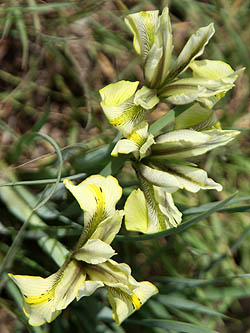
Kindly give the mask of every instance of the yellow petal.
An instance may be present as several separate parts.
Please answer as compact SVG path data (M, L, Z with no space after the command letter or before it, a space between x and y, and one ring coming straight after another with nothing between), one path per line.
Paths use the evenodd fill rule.
M144 120L147 111L140 106L134 103L135 92L139 83L140 82L120 81L109 85L101 89L100 92L102 99L101 105L103 110L111 125L117 128L125 137L133 131L134 127Z
M56 273L46 278L34 276L18 275L9 274L10 278L15 282L23 294L24 300L23 310L29 319L30 326L39 326L47 322L52 322L71 301L77 296L78 290L84 283L85 279L85 275L82 271L81 266L74 261L71 261L63 270L61 269Z
M138 13L128 15L125 19L125 22L133 34L134 36L133 42L136 52L140 55L145 59L148 53L154 42L159 23L158 18L159 10L153 11L142 11Z
M67 189L69 189L74 196L77 200L80 206L84 211L84 227L86 231L86 239L90 238L97 228L100 222L104 220L109 217L113 216L116 212L115 207L122 194L122 190L117 181L113 176L104 177L100 175L95 175L89 177L82 182L78 185L74 185L69 179L65 179L64 183Z
M80 249L74 252L73 257L78 260L83 261L87 263L94 264L98 264L106 261L112 257L115 253L111 246L107 244L99 239L89 239Z
M107 293L109 301L113 311L113 317L117 325L119 325L129 316L137 310L152 296L158 292L158 289L151 283L146 281L142 281L144 282L137 283L137 287L134 292L130 293L130 294L123 291L118 288L114 288L108 287L107 288L108 293Z
M113 240L116 235L119 231L121 227L122 220L124 213L123 211L116 211L113 215L100 222L97 229L95 230L90 238L91 239L99 239L108 244L110 244Z
M102 103L101 104L108 107L108 106L112 106L113 107L122 105L122 104L128 100L134 95L139 84L139 81L133 82L123 80L115 83L110 84L103 88L99 91L102 99Z
M128 293L130 293L137 287L137 283L131 275L131 269L127 264L123 263L118 263L111 259L110 259L105 262L95 265L89 265L91 264L86 265L86 271L91 281L99 281L103 282L105 286L116 287L121 289Z
M190 64L190 68L192 69L194 77L206 78L213 79L219 79L227 77L234 73L234 71L229 64L226 63L221 61L208 60L206 59L207 60L202 60L194 61Z
M125 215L125 225L127 230L139 231L140 232L146 233L148 229L148 216L146 202L143 192L139 189L135 189L137 190L133 190L127 199L124 207Z

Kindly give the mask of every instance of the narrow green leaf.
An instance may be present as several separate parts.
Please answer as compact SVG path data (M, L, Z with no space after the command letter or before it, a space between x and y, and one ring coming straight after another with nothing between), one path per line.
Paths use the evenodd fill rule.
M179 332L192 333L219 333L215 331L205 328L200 327L192 324L170 320L158 319L160 320L149 319L146 319L138 321L132 320L127 320L127 322L132 324L133 325L137 325L154 328L152 327L157 327L169 330L175 330Z
M66 6L67 7L77 7L71 2L57 2L59 3L44 4L33 6L27 6L22 8L22 11L25 12L29 12L44 13L52 11L64 10Z
M157 298L159 302L171 308L172 307L189 311L195 312L199 312L205 314L216 316L219 316L225 318L231 318L217 311L211 309L203 305L193 301L191 301L185 298L178 295L164 295L160 294Z
M15 7L15 8L13 11L15 16L16 24L17 28L19 32L23 50L22 57L22 67L25 68L27 64L28 59L29 43L27 32L24 19L23 18L21 10L20 11L19 7Z
M168 112L162 117L153 123L149 128L149 132L154 135L154 136L159 134L162 129L168 124L173 121L174 121L175 117L175 113L174 110L172 110Z
M100 174L104 176L113 175L115 176L122 168L125 162L128 158L128 156L126 155L121 155L117 157L111 157L111 158L110 162L106 165L100 173Z
M182 211L183 215L187 215L185 216L197 214L207 211L207 210L212 208L215 204L219 203L221 201L217 201L217 202L208 203L201 205L197 207L186 207L185 210ZM250 196L244 196L246 197L241 197L233 198L232 200L228 201L226 206L234 204L240 202L244 201L248 201L250 200ZM233 207L231 208L221 208L220 211L226 211L229 209L237 209L237 207ZM246 209L248 209L248 207L249 206L238 206L241 207L247 207Z
M174 277L162 276L156 277L151 280L164 283L168 283L167 287L169 286L170 291L171 290L182 290L188 288L193 288L202 287L210 285L214 285L218 283L221 283L228 282L235 279L243 279L245 278L250 279L250 274L240 274L238 275L222 277L218 277L214 279L207 280L203 279L199 279L179 278ZM164 291L165 293L165 289L164 287Z

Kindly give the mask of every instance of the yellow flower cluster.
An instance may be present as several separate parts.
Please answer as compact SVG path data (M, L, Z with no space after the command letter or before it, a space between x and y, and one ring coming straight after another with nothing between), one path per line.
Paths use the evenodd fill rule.
M173 46L171 25L168 8L165 8L160 16L158 11L141 12L126 16L125 22L133 35L133 42L135 50L142 59L145 80L138 89L139 82L120 81L109 85L100 90L102 108L110 123L121 132L123 137L119 140L112 151L112 155L117 157L121 154L129 154L141 187L134 190L129 196L125 204L124 211L115 209L123 191L115 178L111 176L105 177L98 175L91 176L78 185L74 185L71 181L65 179L64 184L77 200L84 213L84 229L75 248L58 271L47 278L32 276L9 274L10 278L17 284L23 295L24 303L23 307L31 325L38 326L55 319L72 301L93 294L99 287L105 287L113 312L113 317L118 325L157 292L157 288L148 281L138 282L132 277L130 267L124 263L118 263L111 259L116 253L110 245L120 228L124 214L126 229L147 233L155 233L178 225L182 219L182 215L175 205L171 195L180 188L194 193L202 189L215 189L221 192L222 186L208 177L207 173L186 159L201 155L215 148L226 144L235 138L239 132L232 130L221 130L216 117L211 108L233 86L238 74L226 63L219 61L195 59L203 54L204 48L214 33L214 24L201 28L192 35L175 61L171 62ZM175 126L173 130L155 137L149 133L146 117L160 101L177 105L194 103L175 119ZM183 78L180 74L190 68L193 76Z

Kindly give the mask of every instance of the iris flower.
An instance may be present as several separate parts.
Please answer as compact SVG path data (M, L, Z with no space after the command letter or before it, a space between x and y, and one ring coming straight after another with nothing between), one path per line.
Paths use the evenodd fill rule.
M128 198L125 205L125 224L127 229L148 233L158 232L168 228L177 226L181 221L181 215L174 203L171 194L181 188L194 193L202 189L214 189L218 191L222 191L222 186L209 178L204 170L200 169L194 164L186 161L186 159L201 155L215 148L226 144L235 138L240 132L233 130L220 130L216 129L199 132L191 129L184 129L182 130L175 130L159 136L155 139L155 143L151 147L151 153L140 161L135 161L133 164L135 170L140 181L140 188L133 191Z
M191 36L173 64L171 60L173 47L172 31L168 8L166 6L159 17L159 11L143 11L129 15L125 18L125 22L133 34L133 42L135 50L142 58L145 80L144 85L148 88L155 92L156 96L162 101L167 101L174 104L186 104L197 101L203 104L208 108L212 107L220 97L233 87L233 83L237 77L237 73L233 71L229 65L221 61L212 61L208 60L198 61L194 60L203 54L205 47L215 32L213 23L199 29ZM186 78L179 78L179 75L189 68L193 71L193 76Z
M53 321L76 297L77 301L82 297L91 295L100 287L106 287L109 301L113 310L113 317L118 325L144 303L150 297L157 292L157 288L148 281L138 282L132 277L130 267L123 263L119 264L110 258L116 253L110 245L115 236L119 232L123 216L123 211L116 210L116 205L121 196L122 190L115 178L111 176L105 178L99 175L95 175L88 178L78 185L74 185L70 180L65 180L64 184L77 200L84 213L84 229L75 248L68 257L63 265L57 272L46 278L35 276L9 274L10 278L17 284L23 295L23 309L29 320L30 325L37 326Z
M239 72L235 72L226 62L211 60L195 60L202 55L206 46L215 31L212 23L205 27L200 28L196 33L191 36L175 61L172 61L173 41L169 11L167 6L159 17L159 10L151 11L143 11L129 15L125 18L125 22L133 35L133 42L135 50L142 59L145 81L141 83L142 87L138 90L139 82L119 81L108 85L100 90L102 100L101 105L104 112L111 125L115 127L122 133L123 137L117 144L111 155L116 156L120 153L133 153L136 159L141 159L150 153L150 147L153 143L153 137L147 131L145 123L147 116L159 102L168 102L178 105L196 102L195 104L176 119L176 129L186 128L201 129L207 129L217 124L217 117L211 109L216 102L229 90L233 87ZM188 69L192 69L192 76L183 78L179 76Z

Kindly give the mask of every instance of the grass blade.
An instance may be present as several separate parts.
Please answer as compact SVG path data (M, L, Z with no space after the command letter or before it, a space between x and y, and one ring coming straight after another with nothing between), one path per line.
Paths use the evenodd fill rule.
M200 327L195 325L183 322L161 319L157 320L149 319L145 319L140 321L131 320L127 320L127 322L132 324L133 325L137 325L154 328L155 327L162 328L168 330L175 330L179 332L192 333L219 333L215 331L205 328Z

